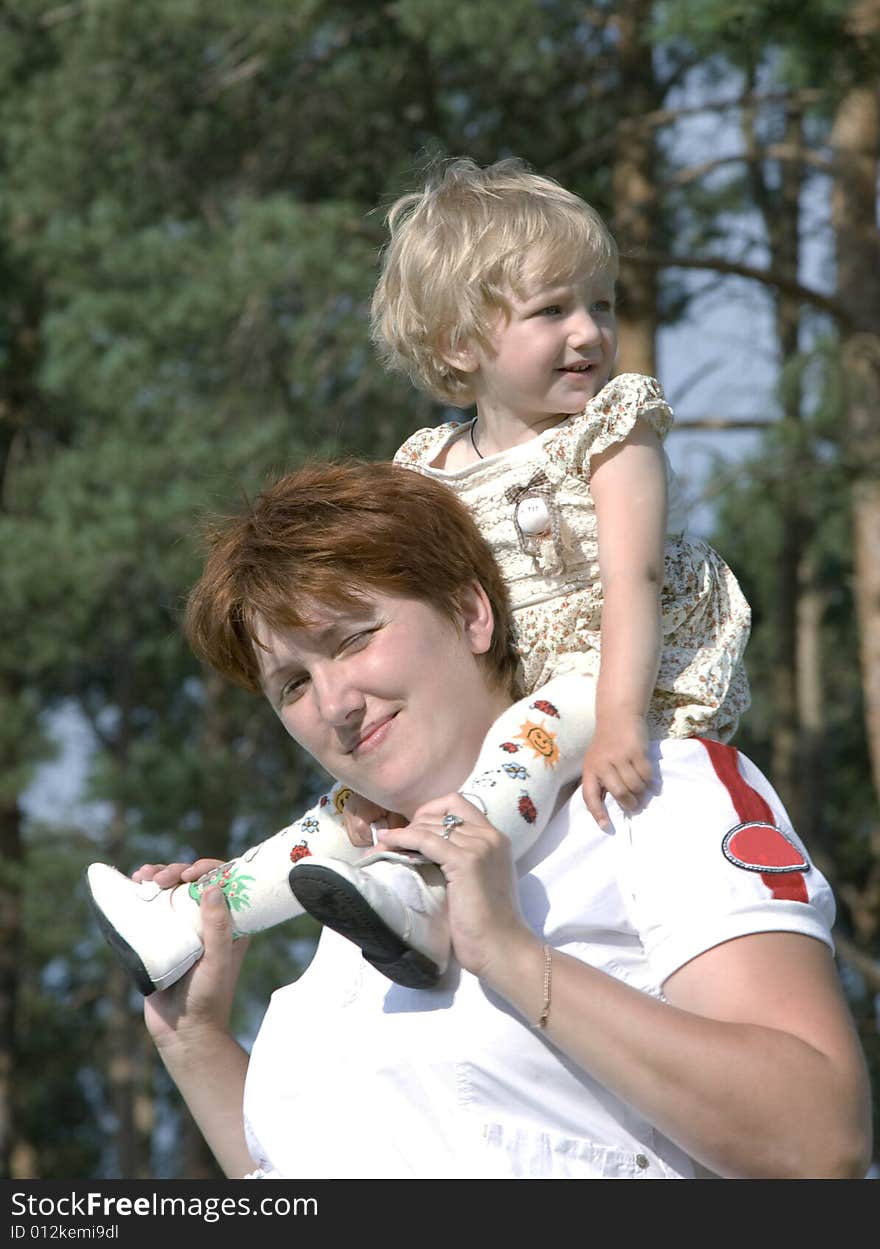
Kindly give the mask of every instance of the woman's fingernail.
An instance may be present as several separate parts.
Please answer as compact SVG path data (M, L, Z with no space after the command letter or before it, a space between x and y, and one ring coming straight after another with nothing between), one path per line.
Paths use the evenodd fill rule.
M205 890L202 896L207 906L215 909L219 906L224 904L224 897L221 889L215 885Z

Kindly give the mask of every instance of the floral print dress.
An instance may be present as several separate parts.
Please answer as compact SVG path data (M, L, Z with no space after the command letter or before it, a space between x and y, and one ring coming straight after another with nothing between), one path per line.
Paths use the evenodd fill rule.
M674 416L656 379L627 373L610 381L582 411L528 442L452 472L432 467L443 449L469 432L471 423L452 423L416 431L397 452L396 462L444 482L466 503L495 553L510 590L523 690L530 694L550 679L570 672L597 678L600 664L603 594L599 571L597 520L590 487L592 458L626 438L640 417L664 440ZM677 481L667 459L669 497L664 580L661 595L662 647L658 676L647 719L654 738L706 736L727 742L751 700L742 657L750 631L750 608L732 571L711 546L687 532L687 518Z

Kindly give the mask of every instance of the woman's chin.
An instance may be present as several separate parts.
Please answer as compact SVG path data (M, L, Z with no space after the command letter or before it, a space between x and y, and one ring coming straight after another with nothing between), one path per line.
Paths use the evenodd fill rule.
M351 788L386 810L395 812L408 820L425 804L457 791L470 774L476 754L475 750L472 758L470 752L453 762L452 766L441 769L432 767L423 774L419 768L417 774L379 776L374 774L369 780L362 779L361 784L349 781Z

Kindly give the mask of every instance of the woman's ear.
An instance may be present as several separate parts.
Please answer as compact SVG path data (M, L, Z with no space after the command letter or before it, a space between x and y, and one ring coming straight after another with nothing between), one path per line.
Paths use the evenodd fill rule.
M469 643L473 654L478 655L488 652L492 643L495 623L493 610L485 590L479 582L474 581L463 591L459 601L463 632Z

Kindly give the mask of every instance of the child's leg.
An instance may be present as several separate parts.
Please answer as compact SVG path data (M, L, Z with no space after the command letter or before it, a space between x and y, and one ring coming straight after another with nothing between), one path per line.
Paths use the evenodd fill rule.
M250 935L302 914L304 908L298 903L289 886L289 874L293 865L314 854L352 863L364 854L363 847L354 847L345 830L341 814L349 788L339 783L317 805L291 825L191 884L180 886L173 901L175 906L192 906L196 925L201 894L208 885L220 885L230 911L235 936Z
M290 873L291 888L311 916L360 947L363 957L392 981L410 988L428 988L436 983L445 970L451 953L445 882L440 870L431 862L413 866L404 855L369 855L364 866L316 856L302 860Z
M317 858L306 859L291 874L291 887L311 915L360 946L365 958L390 979L414 989L433 985L446 968L450 946L443 876L431 865L380 849L364 856L356 866ZM459 792L484 811L491 822L510 837L517 859L539 837L553 812L560 786L580 776L583 757L594 730L595 682L587 676L569 675L556 678L505 712L489 730L475 768Z
M560 787L580 776L583 758L595 728L595 680L585 675L570 674L556 677L502 714L490 729L474 769L458 792L483 810L490 822L510 837L517 860L536 841L551 817Z
M107 864L93 863L86 872L87 888L100 928L145 994L171 986L202 956L200 896L207 884L218 884L225 894L236 936L254 933L304 913L289 886L290 867L313 853L353 861L364 852L351 844L341 819L347 788L338 784L319 804L293 824L194 883L163 890L151 883L138 884Z

